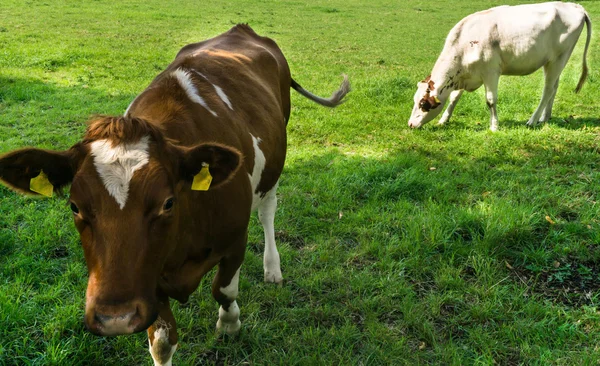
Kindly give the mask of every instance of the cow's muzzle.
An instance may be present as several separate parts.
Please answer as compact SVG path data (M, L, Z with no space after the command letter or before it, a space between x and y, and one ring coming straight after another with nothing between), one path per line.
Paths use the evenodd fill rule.
M132 301L126 304L120 304L117 306L111 305L95 304L86 310L85 322L87 327L93 334L105 336L112 336L136 333L145 330L156 320L157 316L156 311L150 311L149 307L142 301Z

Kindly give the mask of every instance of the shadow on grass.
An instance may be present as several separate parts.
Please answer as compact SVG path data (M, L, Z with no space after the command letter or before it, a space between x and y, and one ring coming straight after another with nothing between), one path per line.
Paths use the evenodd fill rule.
M417 276L434 276L435 268L450 259L465 263L474 255L493 259L497 263L510 262L515 268L533 265L548 273L556 261L582 261L600 255L592 246L597 237L589 227L589 217L595 217L593 200L596 190L592 182L578 177L580 173L590 171L589 161L598 154L594 148L582 149L578 143L560 142L564 151L557 153L555 149L529 140L524 149L527 154L514 153L512 136L492 136L502 143L497 147L480 149L477 156L449 154L445 149L432 146L409 144L399 147L383 157L349 155L336 148L288 163L283 174L281 196L286 208L286 213L296 224L296 231L284 233L286 237L301 237L303 242L332 240L345 247L343 239L352 235L359 244L346 250L353 250L370 242L397 247L389 248L390 257L379 260L420 261L423 269L429 267L432 271L424 271ZM584 296L595 283L586 282L584 291L576 291L574 296ZM355 228L369 225L378 228L365 234ZM590 304L582 299L573 299L570 304ZM299 195L289 194L296 187L301 187ZM404 242L415 242L413 247L403 248ZM517 277L513 276L515 283L521 283Z

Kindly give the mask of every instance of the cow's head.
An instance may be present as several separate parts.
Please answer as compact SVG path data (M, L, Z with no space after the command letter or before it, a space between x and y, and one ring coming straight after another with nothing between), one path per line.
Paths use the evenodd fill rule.
M37 194L31 190L31 180L44 172L46 182L54 192L71 183L69 202L76 228L79 232L89 273L86 301L85 324L94 333L104 335L126 334L144 330L156 320L158 299L165 295L159 285L159 279L166 261L175 248L172 238L180 216L185 214L180 208L179 199L183 192L189 192L193 178L206 164L213 179L209 189L214 189L231 179L241 164L241 155L236 149L218 144L202 144L189 148L178 146L162 136L161 130L140 119L120 117L105 117L91 123L83 140L66 151L52 151L29 148L15 151L0 157L0 180L15 190L28 194Z
M414 106L408 124L412 128L418 128L435 118L442 110L448 95L444 93L440 95L436 89L435 83L431 78L430 74L427 78L421 81L417 85L417 90L414 96Z

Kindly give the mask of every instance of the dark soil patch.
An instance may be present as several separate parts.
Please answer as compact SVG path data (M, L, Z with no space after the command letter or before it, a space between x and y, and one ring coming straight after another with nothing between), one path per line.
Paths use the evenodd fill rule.
M578 307L586 305L597 305L600 301L599 295L600 285L600 263L592 262L584 262L572 259L568 259L563 262L556 262L548 268L537 268L532 266L528 266L524 268L511 268L511 273L520 281L527 285L531 293L540 295L552 301L571 307Z
M291 247L296 249L300 249L304 247L306 243L304 239L300 236L290 234L284 230L275 232L276 243L287 243Z

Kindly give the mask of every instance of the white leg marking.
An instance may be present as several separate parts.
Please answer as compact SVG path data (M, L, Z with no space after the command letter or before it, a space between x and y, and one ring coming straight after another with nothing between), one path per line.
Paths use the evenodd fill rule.
M180 68L176 70L171 74L177 79L179 84L187 94L188 98L194 102L199 104L209 111L212 115L216 117L217 115L214 111L210 109L206 102L199 94L188 71L187 71Z
M251 183L253 196L252 205L252 210L255 210L258 206L261 200L260 194L256 191L261 179L263 171L265 166L266 160L264 153L259 149L259 144L262 140L251 135L253 142L255 157L254 165L252 174L249 174L249 178Z
M280 266L280 257L276 245L274 231L274 219L277 203L276 192L278 184L276 184L265 196L258 209L258 215L263 227L265 239L265 245L263 262L264 266L264 281L272 283L282 283L283 279Z
M149 338L149 350L153 359L155 366L172 366L172 357L177 348L177 344L171 346L168 339L170 326L163 320L159 317L155 323L156 329L154 333L154 344L151 344Z
M129 185L134 173L148 163L149 159L149 137L145 136L136 143L126 143L114 146L107 140L100 140L94 141L91 145L91 153L94 158L94 164L99 175L109 193L117 202L122 210L125 206L128 196Z
M238 292L239 280L240 270L241 266L236 272L232 279L231 280L230 284L225 287L220 287L220 292L226 296L230 299L234 300L237 298Z
M233 300L229 307L228 312L221 306L219 310L219 318L216 326L218 331L224 332L230 335L234 335L238 333L241 326L241 323L239 319L240 311L236 301L234 300L237 298L239 287L238 289L239 283L240 267L233 276L229 285L220 288L220 292L225 295L228 299Z
M240 311L236 301L234 300L229 307L229 311L225 311L221 305L219 312L219 318L216 327L218 331L223 332L229 335L234 335L238 333L241 327L241 323L239 319Z

